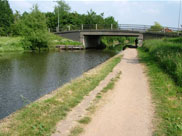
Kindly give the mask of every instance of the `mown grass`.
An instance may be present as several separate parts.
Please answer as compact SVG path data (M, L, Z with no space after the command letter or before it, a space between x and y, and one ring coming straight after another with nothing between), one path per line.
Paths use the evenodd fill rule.
M57 44L58 45L64 45L79 46L83 46L80 42L67 39L51 33L49 35L49 42L50 40L49 44L49 48L55 48Z
M24 136L36 136L36 135L40 136L51 135L51 134L55 129L56 123L61 120L65 118L66 114L74 107L79 103L80 103L83 98L98 85L100 81L104 79L120 61L121 60L121 56L117 56L110 59L103 64L96 68L86 73L81 77L65 85L61 88L56 91L52 96L47 98L43 100L37 101L29 105L17 112L7 120L0 123L0 135L7 136L5 135L12 136L17 136L15 135Z
M23 51L24 50L21 44L20 43L20 42L22 38L20 37L0 37L0 52L15 51Z
M153 135L156 136L181 136L182 134L182 87L178 86L174 80L169 73L171 72L169 72L164 69L164 67L161 67L161 63L165 63L161 60L156 60L158 59L156 58L161 59L161 57L158 58L158 57L151 55L151 52L146 51L146 48L141 48L137 51L139 51L139 55L140 61L141 62L145 64L147 69L147 74L149 78L150 87L153 99L153 102L155 106L155 112L154 127L154 131ZM153 41L153 43L159 42L157 41ZM155 43L154 46L156 46ZM162 45L165 46L165 44ZM152 42L151 40L150 43ZM153 45L152 43L151 46ZM159 51L162 52L164 51ZM165 51L164 54L165 56Z
M22 37L0 37L0 52L5 52L20 51L24 51L24 49L21 41L22 39ZM77 45L82 46L82 44L80 42L74 41L58 36L54 34L50 33L49 36L49 43L48 48L41 49L43 50L52 49L56 49L56 46L59 45L64 45L79 46Z
M182 38L172 38L168 39L152 40L148 40L144 42L143 50L144 48L155 60L165 72L169 74L175 81L178 85L182 86Z

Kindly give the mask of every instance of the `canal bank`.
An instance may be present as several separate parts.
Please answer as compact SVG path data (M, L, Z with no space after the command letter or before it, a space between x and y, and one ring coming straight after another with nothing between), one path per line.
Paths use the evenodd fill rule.
M57 122L65 118L68 112L74 107L79 104L84 97L85 96L89 94L89 92L93 90L99 83L101 81L107 76L120 61L121 59L121 55L117 56L114 57L108 60L104 63L93 69L85 73L80 77L68 83L61 88L60 88L48 95L18 111L13 114L7 118L1 121L0 126L0 135L50 135L54 130Z

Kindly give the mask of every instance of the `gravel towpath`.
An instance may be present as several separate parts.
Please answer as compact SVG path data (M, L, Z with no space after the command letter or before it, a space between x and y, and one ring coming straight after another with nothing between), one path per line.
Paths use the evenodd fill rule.
M136 49L128 49L123 52L124 55L119 67L122 72L121 77L115 86L114 90L110 91L106 99L106 103L102 107L98 109L93 117L91 122L85 127L85 130L82 136L152 136L152 127L153 109L151 97L147 80L146 76L144 72L144 67L138 62L137 53Z

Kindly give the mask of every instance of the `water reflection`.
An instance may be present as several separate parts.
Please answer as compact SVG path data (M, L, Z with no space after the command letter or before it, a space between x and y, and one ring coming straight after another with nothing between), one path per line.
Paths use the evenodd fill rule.
M84 72L94 67L114 55L114 53L93 50L91 51L69 51L55 52L33 53L12 53L0 54L0 119L6 116L27 104L37 99L53 90L54 90L72 79L76 78Z

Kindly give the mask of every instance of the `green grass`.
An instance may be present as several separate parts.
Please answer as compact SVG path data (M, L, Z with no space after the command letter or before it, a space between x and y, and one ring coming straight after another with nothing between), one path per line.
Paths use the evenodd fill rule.
M8 135L11 136L19 135L20 136L34 136L38 135L40 136L47 135L51 135L51 134L55 129L57 122L65 118L66 114L74 107L80 103L83 98L99 84L99 82L103 80L121 60L121 56L117 56L110 59L103 64L93 70L90 71L84 74L79 78L65 85L61 88L56 91L56 93L51 96L51 97L44 100L38 101L33 103L29 105L17 112L11 117L6 121L0 124L0 134L4 136Z
M0 37L0 52L15 51L23 51L24 50L20 42L22 38L20 37Z
M22 43L21 44L22 37L0 37L0 52L5 52L20 51L24 51L24 49ZM65 45L78 46L82 46L82 44L80 42L74 41L58 36L51 33L49 35L49 43L48 48L51 49L56 49L56 46L59 45ZM44 48L44 49L41 50L48 50Z
M178 85L182 86L182 42L181 38L171 38L169 39L165 38L167 39L153 40L148 40L144 42L144 46L143 47L145 50L146 51L150 53L150 54L165 72L169 74L174 80Z
M79 119L79 123L84 124L88 124L91 120L91 118L86 116L87 117L85 117L80 120Z
M50 33L49 39L50 38L49 48L55 48L57 44L58 45L64 45L79 46L83 46L80 42L71 40L58 36L54 34Z
M154 136L181 136L182 134L182 87L178 86L168 72L165 71L161 66L160 61L156 61L156 58L152 55L144 48L141 48L137 51L139 51L139 55L140 61L141 62L145 64L147 69L147 74L149 78L150 87L155 107L155 116L154 123L155 127Z
M78 126L74 128L71 130L71 132L69 136L77 136L83 132L83 128Z

